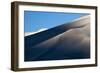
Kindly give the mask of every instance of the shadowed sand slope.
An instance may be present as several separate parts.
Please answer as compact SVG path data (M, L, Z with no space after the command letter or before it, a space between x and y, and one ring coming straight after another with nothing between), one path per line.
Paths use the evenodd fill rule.
M35 61L39 60L37 61L42 60L54 60L69 59L78 59L89 58L90 56L90 27L89 29L90 25L90 17L88 16L84 16L86 17L83 17L72 22L72 24L70 24L70 26L63 25L63 29L66 29L66 27L69 28L69 27L71 28L65 31L62 32L64 33L60 33L54 36L53 36L50 38L41 42L40 42L37 44L33 46L30 47L32 48L25 48L25 61ZM81 26L83 27L78 27ZM54 33L53 31L52 33Z

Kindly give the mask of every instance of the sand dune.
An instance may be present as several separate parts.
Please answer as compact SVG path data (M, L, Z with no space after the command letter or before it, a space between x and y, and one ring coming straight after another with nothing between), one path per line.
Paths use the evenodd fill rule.
M78 28L74 28L70 29L67 31L49 39L49 40L44 41L36 45L31 48L28 54L29 54L28 57L30 57L26 60L52 60L67 59L78 59L89 58L90 56L90 27L89 29L90 25L90 18L91 17L87 16L83 18L84 19L83 21L83 22L82 22L77 23L79 22L75 22L75 25L69 27L80 27L78 26L82 24L83 27ZM86 22L85 22L84 21L88 21ZM65 26L64 29L66 28ZM80 19L82 20L82 18ZM83 25L83 23L84 22L84 23Z

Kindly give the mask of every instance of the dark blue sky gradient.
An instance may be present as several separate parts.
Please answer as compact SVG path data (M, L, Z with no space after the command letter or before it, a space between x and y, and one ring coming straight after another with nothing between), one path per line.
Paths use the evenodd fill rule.
M35 11L24 11L24 32L35 32L39 30L40 29L45 28L49 29L59 25L73 21L73 20L85 15L89 15L85 13L70 13L56 12L49 12Z

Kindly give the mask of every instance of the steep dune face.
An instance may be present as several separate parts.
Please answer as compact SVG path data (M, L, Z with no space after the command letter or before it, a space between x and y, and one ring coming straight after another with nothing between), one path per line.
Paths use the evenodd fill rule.
M46 49L42 51L44 52L40 51L42 52L40 53L34 57L34 61L35 59L37 60L41 60L50 59L48 60L53 59L75 59L76 57L76 59L80 58L78 59L83 58L89 58L90 56L90 39L86 32L84 31L83 33L84 28L88 27L87 26L81 29L81 28L72 29L68 31L67 31L62 34L51 39L39 44L32 49L37 48L44 49Z
M90 22L89 24L90 19L89 16L84 19L89 22L85 22L84 25L82 21L82 23L83 27L70 29L67 31L65 31L65 32L58 35L48 40L44 41L41 43L35 46L31 49L29 55L31 56L26 60L28 61L43 60L54 60L69 59L78 59L89 58L90 56ZM75 27L81 25L81 22L78 23L70 27ZM66 28L65 26L64 28ZM32 50L33 48L33 52Z
M75 58L80 57L80 58L84 57L82 58L89 57L90 53L90 38L87 33L88 32L83 31L86 30L84 28L88 27L86 26L83 28L72 29L67 32L63 33L63 34L59 39L59 45L55 48L63 48L64 50L62 51L66 51L70 54L66 54L71 57L72 56L73 57L77 57Z

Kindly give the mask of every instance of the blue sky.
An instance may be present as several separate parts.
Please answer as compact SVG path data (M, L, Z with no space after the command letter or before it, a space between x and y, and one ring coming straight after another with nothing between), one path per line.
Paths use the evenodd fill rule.
M85 15L89 15L88 14L80 13L70 13L56 12L49 12L35 11L24 11L24 32L35 32L39 30L40 29L47 28L48 29L52 28L56 26L60 26L59 25L73 21L73 20Z

